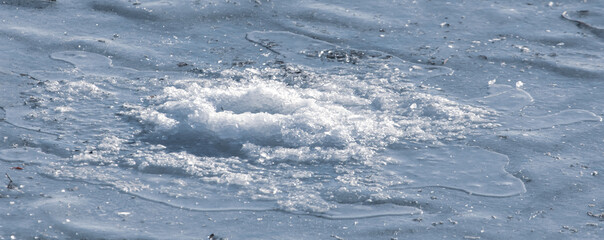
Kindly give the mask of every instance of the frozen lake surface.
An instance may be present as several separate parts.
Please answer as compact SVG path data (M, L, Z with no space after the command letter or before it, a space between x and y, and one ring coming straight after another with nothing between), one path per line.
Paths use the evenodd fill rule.
M604 125L604 0L525 1L446 1L378 0L374 1L164 0L0 0L0 178L0 239L468 239L600 239L604 237Z

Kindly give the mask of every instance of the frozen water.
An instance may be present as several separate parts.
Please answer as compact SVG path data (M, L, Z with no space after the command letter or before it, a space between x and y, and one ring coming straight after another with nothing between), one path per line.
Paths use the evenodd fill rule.
M394 204L366 205L350 204L341 204L337 206L337 207L325 214L319 216L324 217L330 219L352 219L371 218L387 216L415 215L418 215L422 213L422 211L416 208L410 207L404 207L398 206Z
M5 186L0 189L0 203L4 206L0 223L0 239L175 239L223 238L236 239L419 239L458 238L475 239L543 238L600 239L603 229L598 217L604 208L599 173L603 172L603 84L602 3L595 1L521 2L462 1L301 1L296 3L267 1L158 1L5 0L0 2L0 50L6 57L0 59L0 168Z
M501 112L506 112L510 113L517 112L521 110L525 107L530 104L534 101L533 97L525 91L519 88L514 88L510 86L506 85L497 84L489 85L489 95L479 99L477 99L477 102L487 105L491 108Z
M540 129L556 127L557 126L571 124L584 121L594 121L599 122L603 119L591 112L584 110L565 110L558 113L542 116L537 116L533 117L529 116L523 116L516 120L506 119L501 122L504 123L504 127L508 127L512 129L517 129L536 130Z
M424 78L432 77L442 75L450 74L454 71L446 67L438 66L421 66L413 64L394 56L379 51L371 50L361 50L349 48L344 48L324 41L293 33L281 31L261 32L254 31L246 34L246 39L262 46L277 54L287 62L294 62L298 64L308 65L317 68L322 68L330 66L335 68L345 63L356 65L365 65L366 67L381 68L385 65L391 68L399 69L401 75L408 81L417 76ZM353 71L358 68L347 68L348 71ZM366 71L366 68L359 68L362 69Z
M581 27L585 27L589 29L596 35L600 37L604 37L604 15L596 10L578 10L576 11L563 11L562 16L566 19L575 22Z
M507 156L477 148L469 147L455 147L451 148L422 149L410 151L397 151L390 153L392 157L396 159L400 162L400 166L388 168L397 175L405 177L405 184L398 186L392 188L410 188L437 187L448 188L466 192L470 194L493 197L506 197L520 194L525 192L524 183L505 171L505 167L509 162Z
M519 88L514 88L510 86L497 84L491 84L489 87L489 95L477 100L477 102L488 105L493 109L502 112L506 112L513 115L503 115L499 122L503 128L510 129L536 130L585 121L602 121L601 117L587 110L576 109L564 110L558 113L539 116L528 116L523 114L519 116L517 115L525 108L534 102L533 96Z

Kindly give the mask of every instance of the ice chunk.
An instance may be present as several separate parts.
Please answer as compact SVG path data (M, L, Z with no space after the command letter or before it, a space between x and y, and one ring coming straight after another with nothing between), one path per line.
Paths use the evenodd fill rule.
M541 116L533 116L511 117L506 117L502 118L501 122L503 128L521 130L519 129L531 130L535 130L549 128L556 126L570 124L587 121L602 121L602 118L593 113L589 111L578 109L569 109L571 110L566 110L553 114Z
M554 127L553 126L563 125L586 121L602 121L600 117L589 111L578 109L565 110L558 113L541 116L518 116L517 114L533 101L532 96L527 92L521 89L523 83L518 81L515 88L506 85L496 84L489 85L489 95L483 98L477 99L477 101L490 107L502 113L499 122L504 129L518 129L535 130Z
M136 70L128 68L120 67L114 67L111 60L106 56L95 53L84 51L63 51L61 52L56 52L51 54L51 59L61 60L73 64L77 69L89 74L108 75L115 75L124 74L130 72L135 72Z
M526 106L534 101L531 95L527 92L519 88L520 87L514 88L508 85L494 84L489 84L489 95L483 98L477 99L478 102L498 111L506 112L509 113L518 111L522 109Z
M334 208L326 212L319 215L319 216L330 219L357 219L390 216L419 215L423 213L423 211L419 209L413 207L407 206L401 206L389 203L384 204L370 204L366 205L350 204L339 204Z
M0 160L14 162L34 163L39 164L47 164L56 161L61 161L62 159L55 155L49 154L44 152L38 148L12 148L10 149L4 149L0 150Z
M604 37L604 14L601 12L597 12L595 8L591 10L564 11L562 14L562 17L570 21L576 22L580 26L586 27L592 30L593 33L600 37Z
M398 189L429 187L440 187L462 191L470 194L493 197L506 197L520 194L526 191L523 182L504 170L509 161L508 156L474 147L462 147L448 146L439 148L416 149L391 151L389 155L398 161L398 165L389 166L388 169L395 171L401 176L407 176L408 183L393 187Z

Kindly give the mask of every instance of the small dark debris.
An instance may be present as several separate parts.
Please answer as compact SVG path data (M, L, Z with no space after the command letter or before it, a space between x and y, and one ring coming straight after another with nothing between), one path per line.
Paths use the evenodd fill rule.
M519 179L525 183L527 183L532 182L532 179L528 176L527 175L527 174L522 171L521 171L514 173L513 176Z
M179 67L184 67L190 65L185 62L180 62L176 65Z
M576 12L580 13L579 14L579 16L587 16L589 14L589 10L580 10Z
M428 64L433 65L445 65L448 61L450 59L446 58L448 59L438 59L435 57L431 57L431 59L427 61Z
M341 49L338 48L334 49L329 49L318 51L310 51L303 53L308 57L315 57L323 59L321 60L341 62L347 63L356 64L362 59L372 58L376 58L385 57L381 54L351 49Z
M231 66L236 67L244 67L248 65L251 65L257 62L251 61L247 60L249 61L236 61L232 63L231 62Z
M22 167L16 166L18 167L11 167L12 170L23 170L23 167Z
M483 60L487 60L488 59L487 56L483 55L480 55L477 57Z
M36 78L29 75L30 74L23 73L18 74L22 77L26 77L33 80L39 80L37 79Z
M284 69L286 73L291 74L301 74L302 72L302 70L298 68L290 66L284 66L283 69Z
M9 179L9 183L7 184L7 188L10 189L16 189L18 188L14 183L13 181L7 173L5 173L6 177Z
M197 74L203 74L204 72L205 71L199 68L196 67L190 70L187 71L189 72Z
M432 225L434 226L441 225L445 224L441 221L437 222L433 222Z
M265 47L270 49L270 48L278 46L280 46L276 43L271 41L267 41L269 42L266 42L263 44Z
M45 198L52 198L52 196L44 194L45 193L40 193L39 196Z

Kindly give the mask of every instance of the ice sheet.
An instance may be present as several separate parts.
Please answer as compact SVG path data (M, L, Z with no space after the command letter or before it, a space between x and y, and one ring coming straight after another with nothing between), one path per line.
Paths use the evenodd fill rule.
M604 5L598 1L517 2L467 1L301 1L297 2L253 1L145 0L78 1L4 0L0 2L0 114L0 171L3 186L0 190L0 204L6 207L0 222L0 239L123 239L265 239L423 239L454 238L477 239L542 238L600 239L603 228L599 221L603 209L601 181L603 146L602 116L604 112L602 20Z

